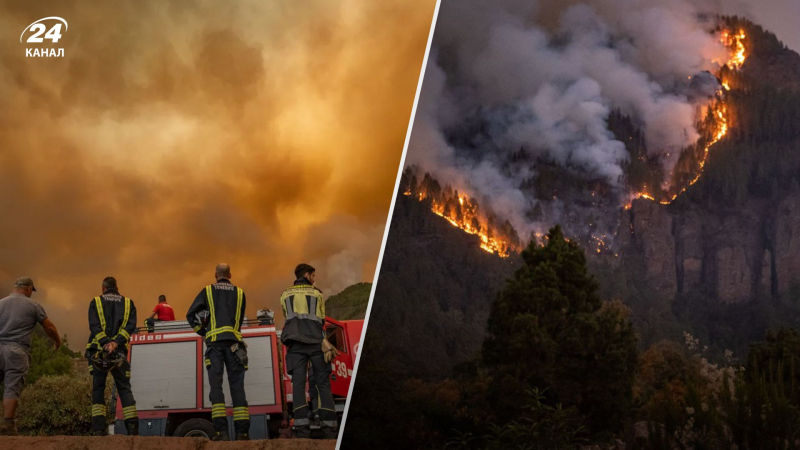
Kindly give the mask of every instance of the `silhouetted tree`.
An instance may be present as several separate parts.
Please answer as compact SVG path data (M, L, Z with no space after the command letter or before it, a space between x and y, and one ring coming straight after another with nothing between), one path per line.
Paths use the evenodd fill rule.
M626 308L618 302L604 303L599 299L597 283L587 270L585 255L576 243L566 240L558 226L548 232L543 247L533 241L522 254L525 263L507 283L492 305L487 329L488 333L483 345L483 361L492 379L489 395L493 411L499 420L517 420L526 415L519 399L527 389L548 389L553 402L576 408L587 420L591 432L612 432L620 429L629 410L636 359L636 338Z

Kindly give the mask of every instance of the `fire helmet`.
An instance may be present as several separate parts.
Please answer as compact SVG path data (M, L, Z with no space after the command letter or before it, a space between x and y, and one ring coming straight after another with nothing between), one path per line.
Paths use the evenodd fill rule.
M115 351L111 353L104 351L97 351L92 355L91 362L94 369L103 372L109 372L115 368L122 365L125 360L125 355Z

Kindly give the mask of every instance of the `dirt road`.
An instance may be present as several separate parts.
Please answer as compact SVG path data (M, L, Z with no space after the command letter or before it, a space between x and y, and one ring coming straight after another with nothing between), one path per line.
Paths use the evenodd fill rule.
M302 439L280 440L261 440L245 442L211 442L205 439L193 438L158 437L132 437L117 435L105 437L62 436L44 437L0 437L0 449L7 450L154 450L306 450L333 450L335 446L335 440L306 440Z

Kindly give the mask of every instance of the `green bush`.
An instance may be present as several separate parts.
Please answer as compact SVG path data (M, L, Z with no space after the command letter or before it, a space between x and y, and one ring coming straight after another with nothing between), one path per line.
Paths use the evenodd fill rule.
M77 371L75 375L43 376L34 384L26 388L21 396L17 413L17 424L20 434L44 436L49 435L87 435L91 433L91 392L92 380L87 371ZM110 398L110 382L105 397ZM109 415L113 415L113 410L109 407Z

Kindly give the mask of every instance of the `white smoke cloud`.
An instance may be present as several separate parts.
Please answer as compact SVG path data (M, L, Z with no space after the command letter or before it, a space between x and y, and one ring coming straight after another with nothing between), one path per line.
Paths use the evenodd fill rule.
M536 158L559 165L588 180L600 180L621 189L628 152L608 129L608 115L616 109L640 122L651 156L660 157L666 174L670 173L682 148L695 142L699 136L695 126L699 100L686 97L691 77L706 70L715 71L728 53L714 35L709 7L683 0L592 0L555 2L459 0L443 2L410 143L408 162L434 174L438 178L488 202L496 214L508 219L523 235L541 227L530 223L527 214L538 199L526 183L536 171L536 167L507 167L507 155L523 148Z

